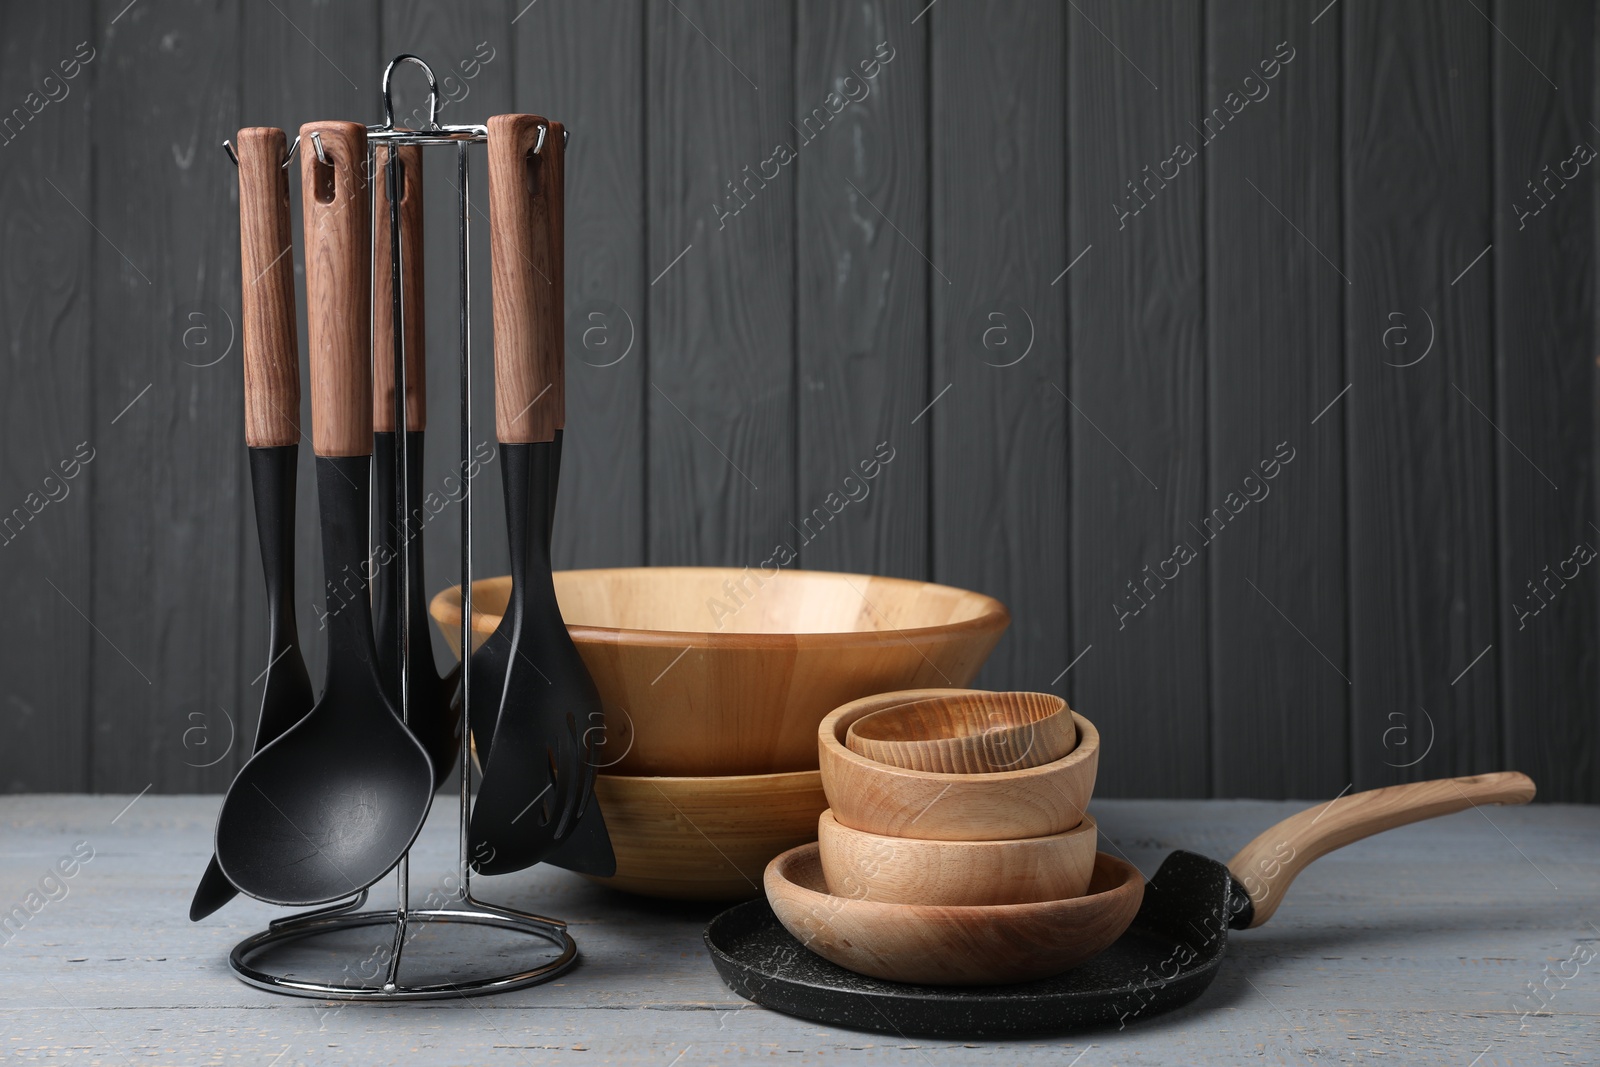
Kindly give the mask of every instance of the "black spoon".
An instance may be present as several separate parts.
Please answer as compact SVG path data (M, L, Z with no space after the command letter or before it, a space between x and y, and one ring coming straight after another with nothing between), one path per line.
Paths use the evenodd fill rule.
M551 569L550 538L564 412L563 249L562 245L564 136L561 127L532 115L501 115L489 119L488 134L496 361L496 414L511 556L512 590L506 610L481 662L474 653L471 682L491 706L473 717L485 772L470 824L475 869L484 874L509 873L541 861L560 848L564 865L598 874L614 874L615 861L593 793L595 770L592 747L604 714L597 690L567 631L555 595Z
M255 742L257 751L279 737L309 712L315 700L298 639L293 592L296 466L298 457L300 392L291 247L288 178L283 166L287 142L283 130L275 128L246 128L237 134L241 232L243 349L246 435L257 528L267 592L270 640ZM206 918L232 900L238 893L213 855L196 889L188 915L193 922Z
M338 900L368 887L394 867L421 830L433 795L433 769L427 753L401 720L378 673L366 576L372 440L370 340L370 201L363 173L367 156L365 127L348 122L319 122L302 126L302 171L314 434L327 599L328 667L322 696L308 716L246 763L228 792L218 823L216 853L225 874L241 891L273 904L306 906Z
M395 384L388 184L379 177L374 235L374 279L373 390L376 570L373 579L373 605L380 672L397 704L399 688L401 582L407 583L410 633L407 679L409 725L431 757L437 787L452 771L459 738L459 719L450 709L455 677L441 678L430 646L424 576L423 528L426 521L422 482L426 400L422 191L422 149L414 145L399 149L401 251L408 495L412 507L407 521L400 520L396 478L399 445ZM375 151L375 175L384 176L389 145L379 144ZM400 539L408 539L407 574L400 574Z
M825 1023L887 1033L956 1037L1057 1033L1108 1025L1124 1025L1174 1009L1201 996L1221 968L1230 929L1260 927L1275 912L1293 880L1312 861L1330 851L1385 830L1480 805L1528 803L1535 793L1534 783L1521 773L1506 772L1401 785L1344 796L1292 816L1257 836L1226 864L1182 849L1169 855L1148 885L1133 924L1106 952L1060 976L1012 986L942 987L902 984L856 974L814 955L781 926L764 898L740 904L713 918L704 935L716 969L733 991L762 1006Z

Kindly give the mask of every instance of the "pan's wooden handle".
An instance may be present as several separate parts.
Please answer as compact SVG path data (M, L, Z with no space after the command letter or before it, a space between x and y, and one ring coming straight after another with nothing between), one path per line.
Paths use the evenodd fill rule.
M286 152L286 136L280 128L242 128L237 135L240 218L246 442L251 447L272 447L296 444L300 438L299 417L300 391L288 176L282 165Z
M424 349L423 184L422 148L414 145L398 149L402 187L399 199L402 260L402 295L406 373L406 416L408 432L426 429L426 387ZM374 183L376 188L377 209L374 224L373 420L376 432L396 431L391 266L388 187L385 173L390 145L379 142L375 147Z
M559 127L533 115L502 115L489 118L488 133L492 271L495 344L496 419L498 440L505 443L549 442L564 422L564 338L561 307L562 147ZM541 130L546 133L537 153Z
M367 177L367 138L364 126L352 122L322 121L301 126L301 161L306 274L308 335L312 381L314 453L330 457L370 455L372 451L371 278L370 192ZM326 162L319 158L318 139Z
M1274 914L1294 879L1314 860L1335 849L1386 830L1481 805L1524 804L1534 799L1535 785L1526 775L1516 772L1499 772L1474 776L1404 784L1343 796L1328 804L1295 814L1259 835L1229 860L1228 868L1249 892L1254 910L1250 927L1262 925Z

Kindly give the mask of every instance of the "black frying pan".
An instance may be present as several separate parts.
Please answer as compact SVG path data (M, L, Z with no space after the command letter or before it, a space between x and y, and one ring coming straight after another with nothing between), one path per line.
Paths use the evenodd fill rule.
M1255 838L1227 864L1182 849L1169 855L1150 882L1132 926L1105 953L1060 976L1011 986L955 987L906 985L852 973L812 953L782 927L764 899L745 902L715 917L704 934L717 971L733 991L761 1006L821 1022L886 1033L957 1037L1059 1032L1105 1025L1126 1025L1189 1003L1207 988L1223 963L1229 930L1260 926L1275 912L1293 879L1312 861L1334 849L1391 828L1480 805L1526 803L1534 797L1534 783L1521 773L1509 772L1402 785L1349 795L1286 819Z

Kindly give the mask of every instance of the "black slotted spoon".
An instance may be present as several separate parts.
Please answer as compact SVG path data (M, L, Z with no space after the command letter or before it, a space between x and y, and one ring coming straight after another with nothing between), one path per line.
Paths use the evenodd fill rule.
M468 663L473 691L484 695L471 718L484 778L469 822L475 868L482 874L508 873L554 857L571 869L609 876L616 864L597 804L592 802L595 767L588 741L604 718L598 692L563 622L553 586L550 539L564 412L564 343L562 295L563 130L534 115L501 115L488 120L496 367L496 417L511 555L512 592L498 629Z

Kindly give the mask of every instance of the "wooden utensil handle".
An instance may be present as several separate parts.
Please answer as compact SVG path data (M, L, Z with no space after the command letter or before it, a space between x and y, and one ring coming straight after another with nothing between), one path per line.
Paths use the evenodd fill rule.
M322 121L300 127L308 327L313 403L313 442L316 455L331 457L370 455L372 450L371 276L370 192L367 177L367 138L364 126L352 122Z
M1392 828L1483 805L1524 804L1534 799L1536 785L1526 775L1516 772L1500 772L1474 776L1435 780L1399 785L1343 796L1327 804L1291 816L1256 837L1230 860L1227 867L1248 891L1253 905L1252 928L1266 922L1276 911L1293 880L1316 859L1337 848Z
M564 337L561 306L562 148L559 128L536 115L502 115L489 118L488 133L497 437L503 443L549 442L564 423ZM546 133L539 147L541 129Z
M426 377L424 351L423 180L422 148L414 145L401 147L397 154L400 165L401 193L399 198L402 263L402 295L406 382L406 430L419 431L426 429ZM374 224L373 416L375 432L396 431L392 299L392 264L390 247L389 200L386 167L390 145L377 143L373 179L376 190L377 209Z
M300 391L288 176L282 165L286 152L286 135L280 128L242 128L237 135L242 283L243 346L246 442L251 447L272 447L296 444L300 438L299 417Z

